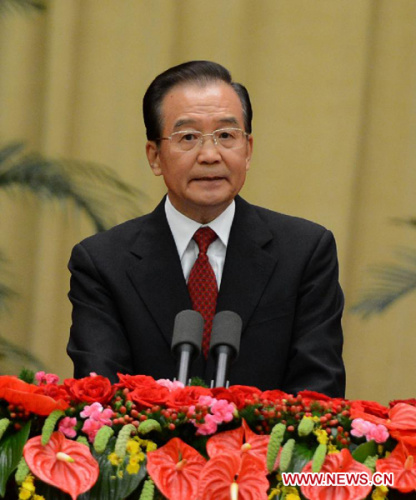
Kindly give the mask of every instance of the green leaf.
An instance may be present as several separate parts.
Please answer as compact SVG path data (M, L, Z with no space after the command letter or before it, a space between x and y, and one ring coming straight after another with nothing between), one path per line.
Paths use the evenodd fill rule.
M7 482L11 474L17 467L22 456L23 448L29 436L30 428L31 424L28 421L19 432L7 435L0 443L0 496L4 497Z
M308 447L308 445L304 443L297 443L294 449L290 466L290 470L293 472L301 472L305 465L310 461L311 461L315 450Z
M352 455L355 460L361 463L364 463L367 458L367 457L377 455L377 445L375 441L371 440L360 445L353 451Z

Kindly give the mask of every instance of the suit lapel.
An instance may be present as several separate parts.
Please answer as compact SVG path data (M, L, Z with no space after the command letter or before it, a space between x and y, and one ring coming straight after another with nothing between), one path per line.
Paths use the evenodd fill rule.
M243 321L243 332L250 318L262 295L277 261L276 257L271 255L267 250L267 244L271 242L273 236L267 225L263 221L252 206L239 197L236 197L236 211L230 236L217 305L217 311L230 310L240 315Z
M164 204L165 198L143 223L138 236L131 248L131 252L136 257L133 263L127 271L129 277L138 293L147 307L154 320L159 327L168 343L171 344L175 316L180 311L192 308L176 246L165 216Z

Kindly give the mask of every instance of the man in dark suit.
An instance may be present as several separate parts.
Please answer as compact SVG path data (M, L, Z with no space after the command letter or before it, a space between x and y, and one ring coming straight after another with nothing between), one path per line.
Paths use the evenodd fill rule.
M230 384L255 385L262 389L280 389L293 393L306 389L319 391L332 396L344 396L345 374L342 358L342 340L341 319L343 307L343 295L338 282L338 266L334 238L328 230L309 221L284 215L251 205L238 196L249 168L253 144L251 133L252 110L248 93L242 85L232 82L229 72L220 65L205 61L192 61L167 70L153 81L144 97L143 106L148 141L145 149L154 175L163 176L168 194L153 212L86 239L74 247L69 266L72 276L69 296L73 306L73 317L68 352L74 362L76 378L95 372L117 381L116 373L147 374L159 378L175 378L177 363L170 350L175 316L182 310L198 308L198 300L190 293L194 270L202 254L193 236L200 227L209 227L214 239L207 251L209 270L218 292L214 305L217 311L232 310L241 316L243 323L239 357L231 367ZM200 376L208 382L214 378L215 361L211 355L201 355L192 365L191 376Z

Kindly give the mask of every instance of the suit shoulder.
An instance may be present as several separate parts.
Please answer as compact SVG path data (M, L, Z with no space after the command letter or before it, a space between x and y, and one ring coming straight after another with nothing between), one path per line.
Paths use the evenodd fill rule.
M304 218L285 214L268 209L260 206L252 205L253 208L262 221L266 223L272 231L281 234L284 232L288 234L301 234L305 236L309 235L319 237L329 230L322 225Z
M148 218L150 214L147 214L136 218L128 220L109 229L92 235L82 240L79 244L90 250L116 245L119 246L127 245L135 239Z

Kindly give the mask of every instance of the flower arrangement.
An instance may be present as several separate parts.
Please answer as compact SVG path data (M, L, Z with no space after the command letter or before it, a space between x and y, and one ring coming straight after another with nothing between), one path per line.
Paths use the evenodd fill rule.
M394 401L387 407L368 401L350 401L307 391L294 396L278 390L262 391L254 387L240 386L210 389L200 385L183 386L179 383L141 375L133 376L119 374L119 383L113 384L105 377L94 374L82 379L65 379L61 385L57 376L40 372L35 375L25 371L20 378L0 375L0 497L24 500L107 500L129 499L218 500L307 499L311 500L342 499L347 500L395 498L416 491L416 400ZM376 483L375 476L389 478L389 485ZM327 478L332 481L318 482L313 478Z

